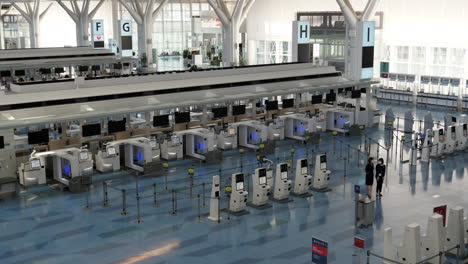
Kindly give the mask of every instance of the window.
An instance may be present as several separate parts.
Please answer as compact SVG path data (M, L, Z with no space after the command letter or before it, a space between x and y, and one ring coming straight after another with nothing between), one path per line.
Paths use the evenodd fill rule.
M397 46L397 57L399 61L408 61L409 57L409 47L407 46Z
M433 63L436 64L446 64L447 58L447 48L433 48Z

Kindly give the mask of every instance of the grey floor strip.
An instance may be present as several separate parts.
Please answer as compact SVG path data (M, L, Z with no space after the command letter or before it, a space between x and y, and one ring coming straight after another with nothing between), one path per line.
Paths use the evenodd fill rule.
M194 257L202 257L213 254L217 254L220 251L231 247L232 246L224 245L214 245L209 247L208 247L198 250L186 254L183 256Z
M167 234L169 234L178 231L182 228L182 225L180 223L179 225L175 225L157 230L149 232L146 234L145 239L147 239L151 237L160 236Z
M298 248L284 252L273 257L275 259L279 259L277 258L284 259L290 259L295 258L299 256L301 256L305 254L311 254L311 247L300 247Z
M8 235L0 236L0 241L5 241L17 239L24 237L28 232L29 231L24 231L26 232L20 232Z
M27 264L36 263L51 259L64 256L64 254L47 253L47 254L40 255L35 257L32 257L27 259L14 262L14 264Z
M258 246L262 245L267 244L270 242L284 238L287 235L268 235L266 236L265 236L246 242L239 244L242 246Z
M251 258L242 258L244 259L240 259L229 263L230 264L253 264L258 263L264 260L265 259Z
M67 216L69 217L65 217L49 221L40 223L33 229L37 229L49 227L53 225L56 225L73 220L74 217L72 216Z
M16 256L27 254L32 252L37 251L43 248L47 245L48 242L44 242L39 244L22 248L11 250L4 252L1 256L0 254L0 259L4 259Z
M102 252L108 250L112 249L126 245L125 243L109 243L101 246L93 247L81 250L76 253L83 254L94 254Z
M189 247L193 245L199 244L208 240L208 235L202 235L186 240L182 241L179 246L178 248L182 248Z
M89 225L84 227L83 227L67 231L59 233L54 236L53 240L57 240L66 238L88 232L95 226L93 225Z

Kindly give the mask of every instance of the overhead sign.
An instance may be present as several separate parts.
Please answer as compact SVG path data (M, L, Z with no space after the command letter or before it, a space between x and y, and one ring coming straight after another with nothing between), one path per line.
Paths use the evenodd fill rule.
M444 206L439 206L434 208L433 211L435 213L442 215L443 219L443 225L445 228L446 224L447 207L447 205L442 205Z
M367 22L363 22L363 33L362 46L365 47L372 47L374 46L375 38L375 22L371 21L365 21Z
M354 245L356 248L363 249L365 248L365 240L358 237L354 237Z
M93 47L97 49L98 48L104 48L104 20L92 20L91 25L92 23L92 35Z
M375 32L375 22L371 21L364 21L358 23L359 31L358 38L361 38L362 53L361 64L361 74L360 79L369 79L373 77L374 61L374 54Z
M328 243L325 241L316 238L312 238L312 263L319 264L327 264L328 250Z
M122 20L120 21L121 29L121 36L132 36L132 21L130 20Z
M310 43L310 22L308 21L297 21L297 43L300 44L306 44Z

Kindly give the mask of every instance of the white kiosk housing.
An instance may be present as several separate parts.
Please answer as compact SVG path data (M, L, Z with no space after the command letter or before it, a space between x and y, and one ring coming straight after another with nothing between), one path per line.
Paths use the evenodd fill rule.
M306 159L301 159L297 160L295 176L294 187L293 194L300 196L311 196L308 191L312 184L312 177L309 173L308 168L308 160Z
M268 140L284 140L285 136L285 127L283 119L275 118L272 123L271 122L268 126Z
M320 154L316 156L315 171L314 175L313 188L318 191L327 191L329 190L328 185L330 178L330 176L331 172L326 168L328 168L327 163L327 154Z
M182 159L183 157L183 138L178 135L174 134L168 138L164 140L164 141L160 146L161 154L161 158L165 160L173 160Z
M264 142L268 140L268 128L262 122L256 121L245 121L234 124L237 126L238 134L238 145L244 147L252 149L259 149L260 147L259 145Z
M184 137L185 155L202 160L206 160L206 154L211 151L215 150L215 136L214 131L208 129L202 128L198 128L196 129L192 129L185 131L177 133L179 135Z
M84 176L92 174L93 170L93 163L92 154L87 149L67 148L68 149L57 150L53 152L53 175L55 180L63 184L68 186L71 179L75 177Z
M440 129L433 130L432 144L431 152L430 156L433 157L439 157L443 155L444 154L445 144L446 139L445 138L445 132L443 128L438 128Z
M465 123L463 123L456 126L456 138L455 149L458 151L462 151L466 149L468 142L468 125Z
M229 126L225 129L221 130L219 134L215 136L218 138L216 140L218 150L219 149L223 150L227 150L236 149L238 144L237 131L236 127L231 126Z
M271 186L268 185L267 180L268 176L268 172L272 173L273 172L266 169L268 168L257 168L252 176L253 189L252 202L250 205L259 208L267 208L272 206L267 203L271 193Z
M246 210L246 206L248 197L248 193L245 189L245 178L243 173L239 173L235 174L232 174L231 178L231 182L232 190L230 198L229 207L230 212L234 214L243 214L247 212Z
M291 189L292 182L289 180L288 173L288 167L287 163L279 163L281 164L277 164L275 180L274 189L274 194L273 196L274 200L279 201L289 201L289 196Z
M291 114L282 118L285 120L285 137L302 141L304 141L306 136L308 133L321 132L325 127L325 120L326 119L322 120L316 116L311 117L307 114Z
M48 153L36 153L34 150L29 159L27 163L21 163L18 169L19 180L21 185L26 187L30 186L46 184L45 158ZM48 152L49 154L52 152Z

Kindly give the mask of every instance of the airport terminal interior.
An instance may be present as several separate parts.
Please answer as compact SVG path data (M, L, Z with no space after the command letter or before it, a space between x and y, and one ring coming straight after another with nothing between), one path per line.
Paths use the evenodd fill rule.
M468 34L463 34L468 26L467 0L127 0L0 0L0 264L137 264L222 263L230 264L311 263L415 264L468 263L468 184L464 177L468 175Z

